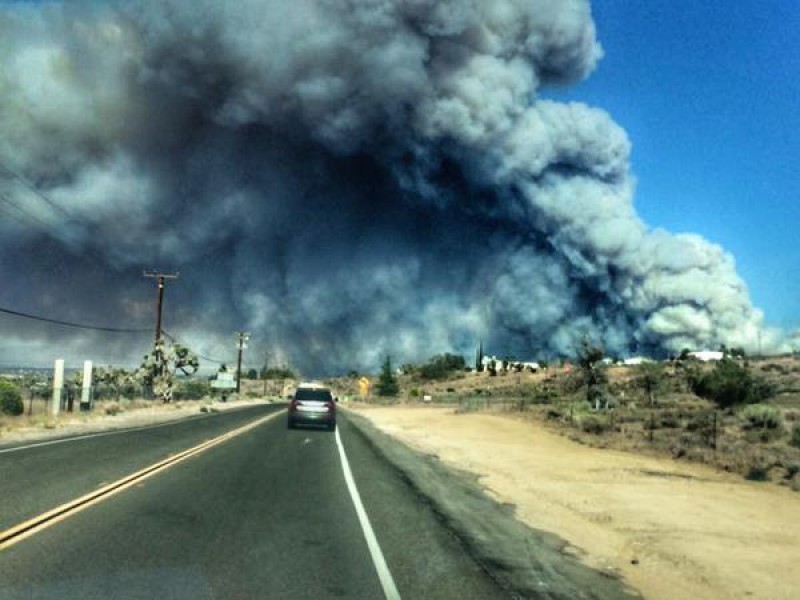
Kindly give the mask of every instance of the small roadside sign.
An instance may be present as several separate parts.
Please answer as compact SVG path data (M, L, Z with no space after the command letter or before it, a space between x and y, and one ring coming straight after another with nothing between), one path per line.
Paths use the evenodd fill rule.
M219 372L214 380L211 381L211 387L214 389L220 389L227 390L236 388L236 382L233 373L223 372Z

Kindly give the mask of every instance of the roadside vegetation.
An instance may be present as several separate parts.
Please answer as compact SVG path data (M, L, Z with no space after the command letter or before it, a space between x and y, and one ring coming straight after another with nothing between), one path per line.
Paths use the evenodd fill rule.
M587 340L576 349L576 360L551 361L548 368L542 361L538 370L512 369L513 361L497 361L497 366L479 370L467 365L462 357L450 354L435 355L421 365L402 365L399 374L391 373L399 388L394 401L412 403L446 403L456 406L458 412L491 411L523 419L538 419L581 444L659 455L712 465L757 481L773 481L800 491L800 357L748 358L741 349L726 351L723 361L704 363L690 357L687 351L672 360L625 366L610 361L599 348ZM352 387L352 397L358 397L352 378L340 384Z

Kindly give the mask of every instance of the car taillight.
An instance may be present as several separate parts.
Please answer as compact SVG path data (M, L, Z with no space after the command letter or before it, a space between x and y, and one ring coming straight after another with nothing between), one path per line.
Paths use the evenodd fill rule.
M331 412L335 410L335 406L334 402L326 402L326 408Z

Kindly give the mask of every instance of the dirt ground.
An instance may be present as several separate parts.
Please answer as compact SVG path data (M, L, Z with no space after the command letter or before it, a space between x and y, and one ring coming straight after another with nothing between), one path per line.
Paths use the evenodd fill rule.
M449 465L480 475L480 482L498 501L515 505L517 517L531 527L560 535L589 566L619 573L648 599L797 599L800 581L800 495L781 487L751 482L701 465L679 464L671 460L587 447L545 430L543 425L490 414L455 414L454 408L393 406L383 407L353 405L353 409L387 433L414 448L435 455Z

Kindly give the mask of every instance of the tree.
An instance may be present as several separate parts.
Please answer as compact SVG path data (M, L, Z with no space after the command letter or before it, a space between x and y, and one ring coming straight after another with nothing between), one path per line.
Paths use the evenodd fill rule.
M392 371L391 361L391 357L387 355L382 366L382 371L377 386L377 391L379 396L397 396L399 392L399 386Z
M261 379L271 380L290 379L295 379L296 377L294 373L291 369L284 367L273 367L266 369L262 369L261 374Z
M726 357L716 363L714 369L708 372L693 371L688 374L688 382L693 393L701 397L711 400L723 408L739 405L758 403L774 395L776 391L774 387L762 379L752 375L748 369L730 358Z
M185 347L179 344L168 346L160 339L155 344L152 352L144 357L143 361L135 375L138 380L146 385L152 386L154 393L166 403L171 401L173 393L173 377L179 371L186 375L195 373L199 365L198 358Z
M422 379L442 379L446 378L454 371L463 371L466 366L465 360L462 356L448 353L444 353L433 357L424 365L419 368L419 374Z
M258 373L256 369L252 368L247 371L247 378L250 380L256 380L258 377Z
M15 416L21 415L24 411L24 407L21 393L18 387L11 382L0 379L0 414L5 414Z
M661 364L657 363L651 363L645 362L637 367L637 384L647 393L648 401L652 406L655 402L655 395L659 389L663 384L663 368Z
M578 351L577 361L583 378L583 383L586 387L586 399L590 404L594 404L596 410L599 410L602 397L605 396L604 387L607 381L607 375L602 363L604 352L600 347L591 344L588 338L584 338Z

